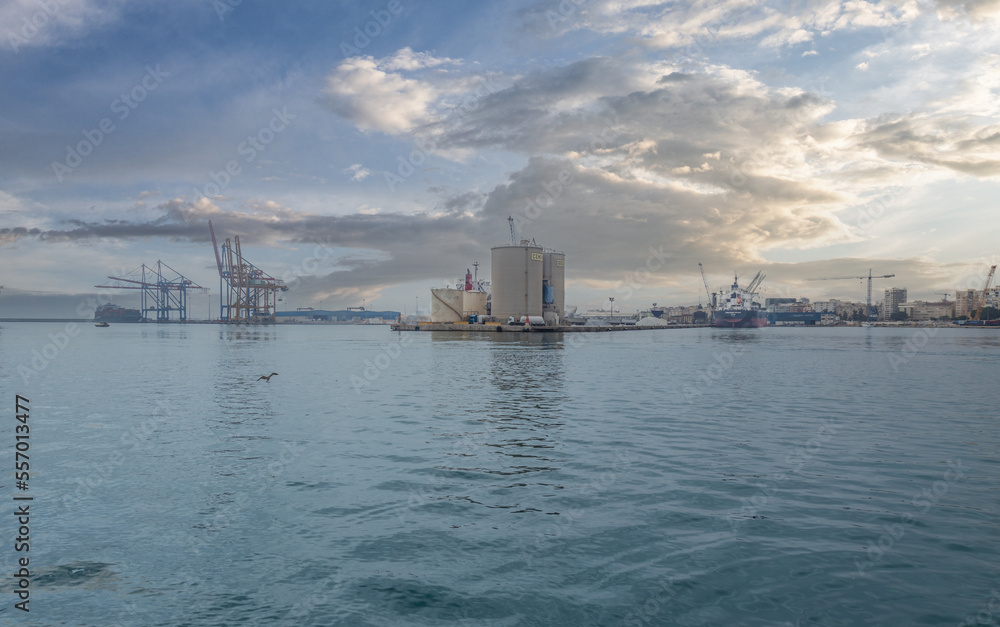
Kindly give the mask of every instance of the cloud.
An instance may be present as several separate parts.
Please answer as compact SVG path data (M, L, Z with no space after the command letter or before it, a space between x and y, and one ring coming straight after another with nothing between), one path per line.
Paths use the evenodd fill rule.
M0 35L5 45L15 52L28 47L62 46L118 19L126 0L113 0L101 2L94 0L49 0L42 2L35 0L10 0L0 6L0 21L6 28Z
M334 112L364 130L373 130L392 135L406 133L434 118L434 104L449 91L429 80L404 77L403 71L410 72L458 62L451 59L434 57L426 53L415 53L408 47L391 56L377 60L369 56L347 58L341 62L327 78L325 93L327 106Z
M380 69L392 71L414 71L420 69L452 64L460 64L460 61L448 58L437 58L429 53L423 52L414 52L410 47L404 47L392 55L379 62Z
M300 248L310 254L316 246L355 249L359 253L338 257L336 261L337 271L300 277L297 288L304 294L332 293L335 289L376 290L383 287L440 276L450 268L468 265L468 258L483 255L482 220L455 211L439 214L357 213L345 216L327 216L292 210L272 201L257 201L242 211L223 211L203 197L195 203L178 198L160 205L156 216L148 220L106 220L98 222L73 219L63 221L61 227L47 229L16 227L0 229L0 244L10 245L26 238L53 245L107 241L139 241L150 238L205 243L211 241L207 221L211 219L218 238L239 235L246 253L247 245ZM271 269L270 274L281 278L282 271Z
M920 117L910 116L870 121L853 139L862 147L873 149L887 159L912 161L947 168L974 176L1000 176L1000 125L979 126L945 117Z
M990 20L1000 16L1000 0L935 0L938 10L939 17L944 20L954 20L966 16L978 21Z
M543 37L560 35L573 30L586 29L605 34L634 34L646 45L660 49L685 49L693 54L722 42L757 39L759 46L770 48L788 47L811 41L818 35L823 36L835 31L847 31L865 28L885 28L910 22L920 13L916 0L898 0L874 3L863 0L844 0L834 3L818 0L800 3L797 12L786 12L763 3L740 0L711 0L696 3L668 2L660 0L593 0L582 6L569 8L563 0L544 0L520 12L526 30Z
M350 178L351 181L361 181L371 175L371 171L360 164L353 164L341 172L351 175Z

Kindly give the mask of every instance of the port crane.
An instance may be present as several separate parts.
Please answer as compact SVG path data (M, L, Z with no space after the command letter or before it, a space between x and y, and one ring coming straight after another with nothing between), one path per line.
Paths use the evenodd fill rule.
M701 274L706 291L706 295L708 300L706 304L714 310L716 304L707 282L702 263L700 262L698 263L701 273Z
M125 277L107 276L113 283L105 285L97 285L96 288L141 290L141 308L143 318L150 319L150 314L155 313L157 321L169 321L172 311L178 311L179 321L187 321L187 290L192 289L206 291L203 287L188 279L159 259L155 268L144 264L132 271ZM164 273L164 268L174 275Z
M867 279L867 292L865 316L868 321L873 321L872 311L871 299L872 293L872 280L875 279L890 278L896 276L893 274L878 276L873 276L870 268L867 276L828 277L826 278L806 279L809 280L846 280L853 279L862 280Z
M239 236L234 236L232 243L228 237L222 247L218 246L212 223L209 221L210 234L220 277L220 319L229 322L274 322L276 311L276 292L289 290L284 282L269 275L242 257Z
M758 271L754 277L745 289L745 291L753 296L756 296L756 291L766 277L761 271Z
M986 297L995 272L998 265L992 265L988 274L982 291L977 300L974 314L971 318L974 322L979 320L985 306Z

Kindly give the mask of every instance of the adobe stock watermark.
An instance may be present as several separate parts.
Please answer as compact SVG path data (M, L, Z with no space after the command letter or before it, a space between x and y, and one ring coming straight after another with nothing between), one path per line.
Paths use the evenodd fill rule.
M555 10L546 10L544 14L548 23L550 28L554 31L558 30L557 26L566 21L580 10L580 7L586 4L589 0L561 0Z
M251 164L275 140L276 136L285 130L291 121L299 116L287 112L287 106L280 110L274 107L272 118L255 133L250 135L238 144L235 151L238 155L242 156L244 164ZM211 198L219 195L230 185L234 178L242 174L243 166L238 159L231 159L218 172L210 170L209 175L211 182L207 183L200 189L194 188L195 199L203 197Z
M100 120L94 128L81 130L83 137L76 145L66 145L66 157L61 161L52 161L51 167L58 182L63 182L65 176L71 173L83 163L117 127L111 117L105 117ZM110 106L111 112L115 114L120 123L128 118L163 82L170 74L161 69L160 64L154 67L146 66L146 74L129 90L113 100Z
M760 517L759 511L766 507L771 498L780 490L779 485L791 477L800 473L803 467L817 454L822 450L824 444L830 440L840 428L833 418L821 421L815 436L808 440L805 444L797 446L785 457L784 462L790 466L788 470L777 474L766 483L756 485L757 491L751 498L740 498L742 505L739 513L730 514L727 518L733 533L738 533L741 524L749 519L756 519Z
M22 379L23 383L27 384L31 378L41 374L70 344L73 338L77 337L81 332L80 324L71 322L64 325L61 331L46 334L50 341L33 350L29 361L18 365L17 370ZM112 301L110 295L103 295L89 297L80 302L74 312L83 319L92 318L99 307Z
M23 16L17 31L8 31L7 36L8 42L15 53L19 53L21 47L25 46L49 25L67 3L67 0L37 0L38 9L29 16Z
M350 382L356 394L360 395L363 389L379 379L384 371L388 369L391 364L399 358L404 348L413 342L413 334L402 334L399 338L391 342L380 344L381 352L372 359L364 359L365 368L362 370L363 378L355 374L351 375Z
M203 519L200 527L214 532L218 532L231 526L240 514L248 509L259 504L259 498L275 480L283 474L287 469L301 454L299 443L292 441L284 441L277 457L266 466L256 468L255 473L248 477L247 485L257 484L256 489L251 492L241 492L233 496L231 500L220 506L212 517ZM204 547L211 544L208 536L196 535L192 532L186 536L186 542L196 553L200 551L199 547Z
M956 627L970 627L974 625L996 625L1000 620L1000 591L994 588L985 607L977 612L975 615L969 615ZM994 613L997 613L996 617Z
M899 371L900 366L904 365L910 361L921 349L927 345L931 338L937 335L941 329L940 327L930 327L920 329L911 334L899 351L888 353L887 358L894 373Z
M383 177L387 186L390 191L395 191L397 186L403 183L415 174L417 170L437 149L437 144L432 137L417 137L414 141L414 149L406 156L401 155L396 158L397 166L395 174L387 170L383 171ZM500 87L493 82L492 75L485 78L481 76L477 78L478 85L475 90L462 104L457 107L450 120L457 121L466 117L478 109L481 99L498 91Z
M650 281L654 273L660 270L665 266L666 260L672 257L672 253L663 252L663 244L657 248L649 247L645 263L631 272L626 272L624 280L616 282L614 293L621 295L620 301L625 302L631 299L635 291Z
M220 22L224 22L225 17L230 13L232 13L236 7L240 6L243 2L243 0L213 0L213 6L219 18Z
M542 183L543 191L532 197L525 198L525 205L521 211L513 214L514 225L517 232L524 232L525 228L542 215L544 209L552 207L573 181L573 172L568 168L562 168L555 177ZM601 150L605 150L611 142L621 134L617 128L620 124L619 115L615 113L612 121L597 133L592 134L585 147L581 147L576 151L581 153L588 152L592 153Z
M111 478L119 474L119 470L127 460L126 454L137 454L148 444L150 437L160 425L172 418L169 403L158 398L155 402L158 412L137 424L133 424L128 430L120 435L120 445L130 447L124 451L120 448L111 453L90 470L72 478L77 488L71 493L66 491L61 499L61 506L70 512L78 507L90 496L92 491L98 488ZM93 415L87 417L100 417L100 415Z
M864 562L857 558L853 560L858 571L857 575L862 577L866 575L865 571L883 559L886 554L894 547L895 543L903 538L908 527L913 525L919 518L910 512L899 515L898 522L883 524L884 532L875 540L870 541L866 553L868 560ZM936 481L931 487L914 494L910 503L917 510L917 514L925 514L948 493L952 485L959 479L966 476L960 460L954 461L948 460L947 464L949 468L943 475L943 480Z
M763 3L759 0L740 4L738 10L725 11L703 26L703 32L696 33L692 36L691 41L681 52L685 59L705 53L705 48L718 42L723 28L730 22L734 21L746 14L752 9L759 7Z
M532 566L535 556L542 554L550 543L563 537L577 521L584 517L585 512L582 506L570 507L570 508L556 517L545 527L537 533L534 542L524 547L521 558L528 567ZM620 475L630 470L635 459L629 453L614 449L612 462L609 470L603 472L594 479L577 490L578 497L599 499L608 492L619 480Z
M627 627L641 627L648 624L664 624L655 618L664 610L663 605L673 599L677 594L675 586L680 577L673 575L661 580L656 592L642 603L639 607L629 610L621 624Z
M357 56L376 38L380 36L388 27L396 16L400 15L403 11L402 0L391 0L381 9L368 11L372 19L367 21L362 26L355 26L353 30L354 34L352 41L353 45L345 41L340 41L340 49L345 58Z
M715 363L711 364L700 370L693 384L686 384L683 388L684 397L689 403L693 403L701 396L707 393L716 384L724 379L727 373L731 372L743 350L738 346L731 346L727 350L716 352L713 357Z
M50 341L39 348L33 349L31 359L27 364L23 363L18 365L17 370L24 384L28 384L31 378L41 374L70 344L72 339L80 334L81 330L77 323L67 323L62 331L46 334Z
M885 214L886 210L892 206L904 192L904 188L899 186L893 186L885 193L863 206L857 220L857 226L862 229L867 229Z

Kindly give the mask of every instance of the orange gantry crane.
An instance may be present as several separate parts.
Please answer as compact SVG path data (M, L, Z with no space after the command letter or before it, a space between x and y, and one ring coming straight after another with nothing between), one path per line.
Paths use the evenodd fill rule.
M275 322L276 306L276 292L289 290L284 282L269 275L242 257L239 236L235 236L232 243L228 237L221 247L221 256L211 221L209 221L210 232L220 278L220 320L228 322L259 323Z
M978 321L985 307L985 303L988 291L998 265L993 265L990 269L983 288L975 304L975 312L970 319L974 321Z

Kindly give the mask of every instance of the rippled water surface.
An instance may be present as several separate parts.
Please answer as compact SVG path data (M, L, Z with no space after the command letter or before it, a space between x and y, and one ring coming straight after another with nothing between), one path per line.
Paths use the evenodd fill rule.
M13 467L14 393L31 398L31 613L16 612L9 582L0 587L0 623L31 625L959 625L968 620L1000 624L1000 445L997 392L1000 332L987 329L821 329L685 330L557 335L529 334L392 333L387 327L342 326L239 328L208 325L83 325L63 348L53 347L64 324L0 325L3 467ZM5 574L14 572L11 472L3 471L0 563ZM277 371L269 383L255 378Z

